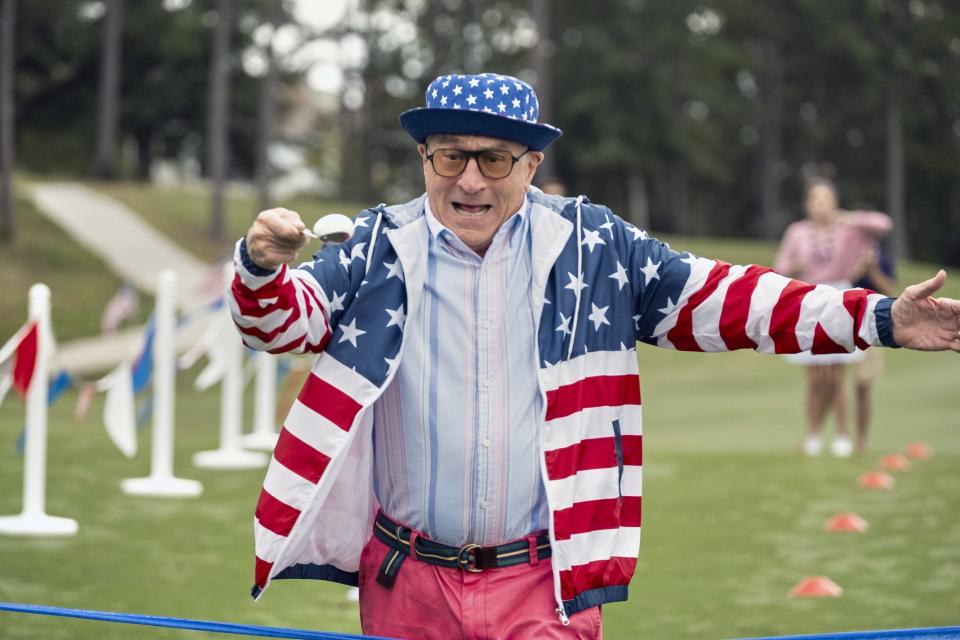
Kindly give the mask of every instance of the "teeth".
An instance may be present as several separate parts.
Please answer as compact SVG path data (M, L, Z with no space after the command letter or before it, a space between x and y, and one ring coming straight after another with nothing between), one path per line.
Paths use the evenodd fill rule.
M458 204L453 206L460 214L468 216L478 216L483 214L487 211L489 207L485 205L474 205L474 206Z

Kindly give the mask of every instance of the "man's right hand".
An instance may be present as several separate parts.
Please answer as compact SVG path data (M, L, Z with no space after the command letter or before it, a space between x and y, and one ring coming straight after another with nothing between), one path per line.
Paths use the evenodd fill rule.
M282 208L275 208L260 212L246 236L246 247L249 256L256 265L265 269L276 269L282 264L292 262L303 247L310 241L304 233L306 228L300 217L296 212Z

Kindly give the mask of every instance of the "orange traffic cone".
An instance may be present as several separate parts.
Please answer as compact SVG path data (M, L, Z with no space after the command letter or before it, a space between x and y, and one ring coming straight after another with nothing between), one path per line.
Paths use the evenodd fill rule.
M859 485L863 488L881 490L892 490L894 485L894 480L890 475L883 471L870 471L861 475L858 480Z
M865 520L855 513L838 513L829 519L825 525L825 530L831 532L856 532L863 533L869 528L869 524Z
M906 455L910 458L916 460L929 459L932 455L932 450L929 446L922 442L919 442L908 445L905 451Z
M909 468L910 463L906 456L898 453L887 455L882 457L879 462L879 468L888 471L905 471Z
M792 588L789 593L789 597L841 597L843 589L829 578L824 576L813 576L805 578Z

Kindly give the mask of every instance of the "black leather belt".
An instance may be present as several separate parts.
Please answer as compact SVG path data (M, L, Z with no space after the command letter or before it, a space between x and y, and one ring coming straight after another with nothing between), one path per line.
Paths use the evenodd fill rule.
M523 539L496 546L486 547L475 544L467 544L458 548L417 536L411 546L412 530L394 522L378 511L374 526L374 535L393 550L385 558L375 579L389 590L393 585L402 562L413 552L416 560L436 565L477 573L490 569L534 562L551 557L551 549L548 534L544 532L538 534L534 540ZM532 560L535 548L536 561Z

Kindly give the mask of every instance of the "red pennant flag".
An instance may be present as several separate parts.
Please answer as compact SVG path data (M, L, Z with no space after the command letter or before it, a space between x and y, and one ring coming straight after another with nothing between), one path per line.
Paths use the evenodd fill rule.
M34 322L30 325L15 351L13 369L13 385L22 397L26 397L32 380L36 364L38 349L38 324Z

